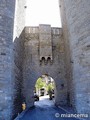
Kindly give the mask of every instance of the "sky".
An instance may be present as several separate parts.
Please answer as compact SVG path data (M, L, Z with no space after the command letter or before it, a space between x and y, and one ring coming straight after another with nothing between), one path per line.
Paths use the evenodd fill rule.
M58 0L27 0L27 4L26 15L26 26L38 26L40 24L49 24L53 27L61 27L61 23L60 12L59 7Z

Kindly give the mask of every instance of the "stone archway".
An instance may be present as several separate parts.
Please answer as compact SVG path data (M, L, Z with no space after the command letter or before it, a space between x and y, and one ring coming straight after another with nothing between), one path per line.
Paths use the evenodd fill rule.
M43 74L45 75L40 76L37 80L35 84L34 91L33 89L34 97L34 106L37 106L42 107L40 106L44 107L48 105L48 104L53 105L55 104L56 98L56 90L57 92L55 80L50 76L47 74Z
M23 96L25 97L25 101L27 105L27 107L31 107L34 106L33 89L34 91L35 84L37 79L35 79L39 77L35 77L36 74L33 75L35 76L30 76L30 78L24 81L23 86L24 84L24 88L23 91L24 95ZM66 105L67 103L67 91L65 90L67 90L64 82L61 82L63 81L58 79L59 76L57 76L55 80L54 78L56 88L55 89L55 105L58 105L56 106L61 105ZM33 81L30 80L31 78L32 80Z
M56 92L55 104L58 105L65 105L67 102L67 82L65 76L65 65L64 61L65 53L64 55L64 50L65 49L61 49L63 45L63 48L64 48L62 33L62 29L58 28L51 28L50 25L41 25L38 27L29 27L25 28L25 33L24 50L24 54L23 69L23 95L25 98L25 102L26 100L27 107L30 107L34 105L33 93L33 89L35 85L36 81L41 75L46 74L50 75L55 80L56 86L57 91Z

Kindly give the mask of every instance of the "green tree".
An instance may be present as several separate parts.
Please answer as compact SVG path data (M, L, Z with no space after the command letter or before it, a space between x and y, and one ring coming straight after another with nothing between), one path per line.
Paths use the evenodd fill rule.
M53 83L49 83L47 86L47 88L46 88L48 92L53 90L54 88L54 84Z
M49 99L52 100L52 91L54 88L54 87L53 83L49 83L47 86L47 90L49 95Z
M36 91L38 91L38 95L40 90L40 89L44 87L46 87L46 83L43 81L41 77L39 78L38 79L35 86L36 87Z

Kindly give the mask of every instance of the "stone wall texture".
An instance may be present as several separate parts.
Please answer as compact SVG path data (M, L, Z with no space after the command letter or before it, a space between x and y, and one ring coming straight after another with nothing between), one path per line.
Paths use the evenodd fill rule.
M12 69L13 63L13 30L14 18L15 4L15 0L0 0L0 120L8 120L6 119L10 120L12 116L13 96L13 79L12 71L13 67Z
M62 16L62 23L65 29L66 28L68 32L68 35L64 30L63 32L66 37L67 35L67 39L69 39L70 52L71 56L72 66L72 85L74 89L74 102L76 109L78 113L89 113L90 115L90 86L89 88L90 82L90 1L88 0L60 0L61 13L65 15L63 15ZM65 16L65 19L64 17Z
M48 58L52 59L52 46L51 33L51 26L49 25L39 25L39 30L38 28L39 32L39 36L40 46L40 52L39 53L40 55L40 59L41 61L44 56L45 60L49 59Z
M13 118L15 118L18 114L19 113L22 111L22 101L23 103L22 99L23 101L22 90L22 84L23 76L22 67L23 61L24 45L24 35L25 19L25 14L26 6L25 8L26 2L26 0L17 0L16 3L15 15L14 24L14 40L13 38L14 44L14 50L13 48L14 56L14 62L13 69L14 85L14 101L13 106L14 104L13 114L14 112Z
M73 60L72 62L71 55L70 48L69 33L67 24L66 13L65 12L64 1L59 1L59 6L61 10L60 13L61 11L61 16L62 28L64 40L63 38L64 42L65 50L65 65L66 69L65 74L66 72L67 86L67 93L68 105L73 106L74 109L75 107L75 99L74 88L75 88L73 84L73 83L72 79L73 81L72 76L72 66Z
M34 91L35 84L38 78L42 75L47 74L53 78L55 82L56 86L55 100L55 104L58 105L65 105L67 102L67 82L65 76L65 61L64 63L65 57L64 44L63 40L62 29L58 28L51 28L50 25L42 25L43 33L43 35L41 34L42 32L40 27L41 25L38 27L26 27L25 30L25 36L24 49L24 53L23 70L23 92L25 99L25 101L27 105L27 107L33 106L34 104L34 99L33 95L34 95L33 91ZM42 55L40 51L41 49L43 53L43 56ZM39 39L41 38L45 38L42 40ZM41 47L41 45L45 46L46 47ZM49 58L48 60L48 55L50 55ZM42 57L44 58L40 59L40 57ZM51 52L49 51L51 48ZM44 33L45 30L45 35ZM49 36L51 37L46 37ZM49 40L49 45L48 43ZM47 31L49 32L46 32Z

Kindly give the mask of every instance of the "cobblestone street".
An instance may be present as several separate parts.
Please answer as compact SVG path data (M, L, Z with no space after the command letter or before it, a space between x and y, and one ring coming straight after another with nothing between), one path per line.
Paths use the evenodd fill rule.
M79 119L71 118L61 118L61 114L66 114L66 112L65 111L61 109L56 107L55 105L54 107L54 102L49 100L48 97L48 95L46 99L44 98L46 97L41 97L39 102L35 102L35 108L31 109L30 109L26 112L22 118L19 119L22 120L77 120Z

